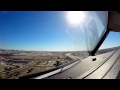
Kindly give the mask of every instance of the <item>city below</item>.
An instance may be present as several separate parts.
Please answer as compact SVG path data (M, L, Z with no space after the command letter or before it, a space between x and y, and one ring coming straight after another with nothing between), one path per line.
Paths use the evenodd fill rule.
M10 79L15 78L19 78L19 77L32 74L45 71L56 67L60 65L61 65L71 62L71 61L85 58L87 56L86 53L88 52L82 51L82 53L78 51L70 52L55 52L39 51L27 51L11 50L6 50L0 49L0 78L5 79L5 78L9 79L10 77ZM77 56L82 56L82 58L80 57Z
M89 56L88 52L84 51L75 51L57 52L41 51L28 51L12 50L8 50L0 49L0 78L3 79L18 79L20 77L33 74L46 71L47 70L49 70L59 66L59 65L63 65L68 63L74 60L82 60L87 57ZM100 50L95 54L99 54L103 53L116 49L120 48L120 47L113 47L115 48L103 49L104 50Z

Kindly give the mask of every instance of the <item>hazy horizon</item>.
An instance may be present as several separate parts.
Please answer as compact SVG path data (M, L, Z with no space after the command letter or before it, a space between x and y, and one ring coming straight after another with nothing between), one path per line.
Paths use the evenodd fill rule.
M36 51L36 52L77 52L77 51ZM16 49L0 49L0 50L31 51L31 50L19 50L18 49L16 50ZM102 49L110 49L110 48L116 48L116 47L120 47L120 46L110 47L110 48L99 48L99 50L102 50ZM79 52L79 51L78 52Z

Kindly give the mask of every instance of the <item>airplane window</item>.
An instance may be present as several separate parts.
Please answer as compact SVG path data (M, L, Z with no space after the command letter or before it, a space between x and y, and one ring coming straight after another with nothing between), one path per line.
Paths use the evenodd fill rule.
M116 32L110 31L110 32L107 37L103 43L100 47L96 54L100 54L105 53L110 51L119 49L120 47L120 32Z
M64 65L75 60L81 60L89 56L89 51L92 51L95 47L106 30L107 25L108 13L107 11L0 11L0 78L16 78L21 76L28 75L32 74L49 70L57 67L61 65Z

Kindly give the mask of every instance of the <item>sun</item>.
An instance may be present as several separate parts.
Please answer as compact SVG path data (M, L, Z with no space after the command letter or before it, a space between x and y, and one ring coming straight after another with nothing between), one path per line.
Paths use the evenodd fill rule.
M80 23L81 22L82 22L85 16L83 12L81 11L68 11L67 16L68 23L69 23L73 25L79 25Z

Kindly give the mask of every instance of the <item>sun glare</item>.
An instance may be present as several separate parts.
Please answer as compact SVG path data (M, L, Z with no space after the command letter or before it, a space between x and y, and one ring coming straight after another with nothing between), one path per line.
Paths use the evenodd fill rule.
M73 25L79 25L82 20L83 22L84 17L85 17L83 12L81 11L69 11L67 14L67 18L69 23Z

